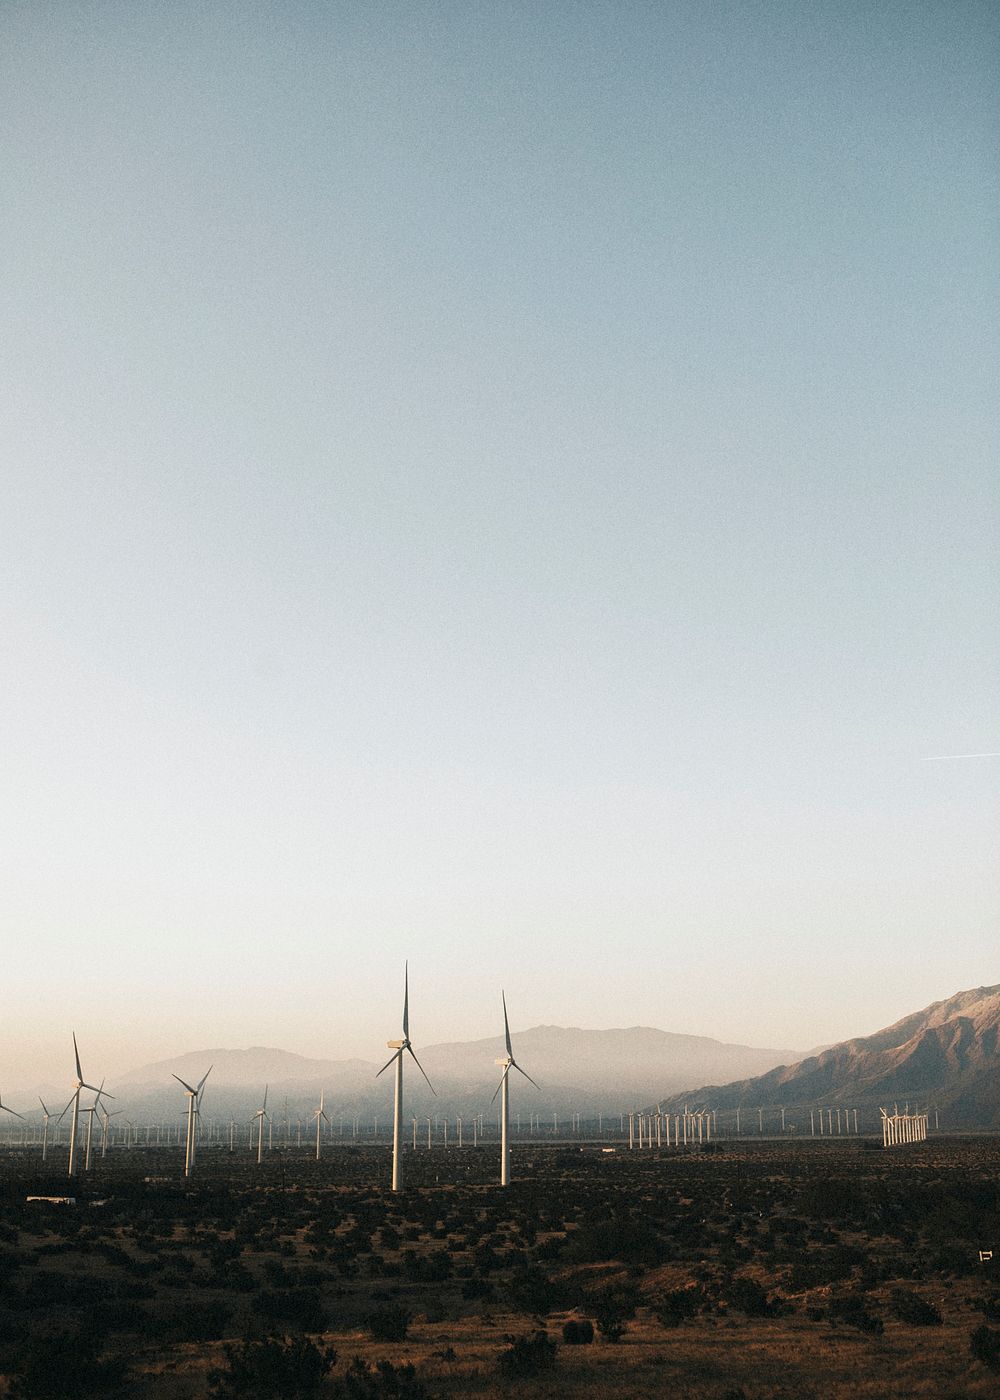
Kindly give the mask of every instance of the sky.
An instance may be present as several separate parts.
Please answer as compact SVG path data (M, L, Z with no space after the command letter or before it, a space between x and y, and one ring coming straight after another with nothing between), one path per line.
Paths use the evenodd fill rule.
M1000 759L927 759L1000 750L996 151L1000 17L992 3L735 0L341 3L337 0L8 0L0 12L0 480L0 603L4 658L0 705L0 1087L71 1075L70 1029L93 1075L208 1046L275 1045L312 1056L378 1058L399 1024L404 959L409 958L414 1045L495 1033L504 985L513 1025L647 1026L796 1051L871 1031L957 989L998 982Z

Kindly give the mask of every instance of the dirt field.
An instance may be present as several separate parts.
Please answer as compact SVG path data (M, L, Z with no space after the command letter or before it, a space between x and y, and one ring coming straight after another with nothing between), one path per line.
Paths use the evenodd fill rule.
M1000 1388L1000 1141L948 1139L883 1153L864 1143L732 1144L701 1154L526 1148L515 1154L516 1183L505 1192L493 1185L495 1150L441 1149L409 1156L407 1190L394 1198L384 1187L388 1154L378 1149L335 1149L320 1164L297 1152L273 1153L261 1168L237 1154L205 1153L190 1187L179 1180L176 1152L136 1149L115 1153L77 1190L75 1206L27 1205L25 1195L66 1190L64 1178L42 1176L30 1153L9 1152L0 1163L3 1210L0 1251L0 1385L21 1396L123 1395L188 1400L212 1394L340 1395L350 1400L499 1395L617 1397L668 1395L703 1400L993 1397ZM336 1351L335 1364L313 1388L316 1349ZM241 1356L255 1378L253 1390L225 1377ZM314 1372L288 1370L296 1344ZM268 1337L283 1339L266 1354L259 1348Z

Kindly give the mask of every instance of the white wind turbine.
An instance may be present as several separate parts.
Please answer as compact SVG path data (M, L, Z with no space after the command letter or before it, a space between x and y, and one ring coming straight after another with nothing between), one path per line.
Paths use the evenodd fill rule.
M404 966L404 1001L402 1025L402 1039L387 1042L387 1047L396 1052L377 1073L376 1078L395 1063L395 1081L393 1127L392 1189L395 1193L402 1189L401 1155L402 1149L403 1081L402 1065L404 1053L408 1053L413 1059L432 1092L436 1093L414 1052L409 1037L408 1000L408 962Z
M257 1122L257 1161L258 1165L262 1163L263 1147L263 1134L265 1117L267 1119L266 1108L268 1086L265 1085L264 1095L262 1105L256 1112L254 1116Z
M43 1101L39 1098L39 1102L43 1112L43 1129L42 1152L41 1159L43 1163L47 1160L47 1144L49 1123L51 1115Z
M88 1115L85 1143L85 1155L84 1170L87 1174L91 1169L91 1161L94 1117L100 1107L100 1101L104 1093L104 1082L102 1078L102 1084L97 1091L93 1104L83 1109L82 1112Z
M326 1122L329 1127L330 1121L324 1109L324 1099L325 1091L321 1090L321 1095L319 1105L312 1115L316 1121L316 1137L315 1152L316 1160L320 1160L321 1150L321 1132L322 1122Z
M103 1116L101 1144L101 1157L105 1159L109 1140L111 1118L115 1116L121 1116L125 1110L118 1110L110 1112L102 1106L100 1106L100 1111Z
M68 1176L73 1177L76 1173L76 1154L80 1108L80 1094L83 1089L87 1089L107 1098L114 1098L109 1094L103 1093L103 1089L87 1083L83 1080L77 1044L74 1031L73 1040L76 1075L76 1085L71 1099L59 1117L59 1122L72 1107L69 1150Z
M500 1083L491 1100L491 1104L496 1100L497 1094L501 1094L501 1186L508 1186L510 1179L509 1102L509 1071L513 1067L537 1089L539 1085L516 1062L513 1055L505 997L502 991L506 1056L494 1062L504 1070Z
M212 1065L194 1088L175 1074L172 1075L183 1087L188 1098L188 1108L184 1175L189 1178L193 1173L196 1154L196 1118L200 1111L200 1102L205 1083L213 1066Z

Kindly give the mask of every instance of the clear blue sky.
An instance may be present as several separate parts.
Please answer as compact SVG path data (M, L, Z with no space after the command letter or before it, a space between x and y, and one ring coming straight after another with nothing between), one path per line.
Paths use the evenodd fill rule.
M794 1049L866 1032L957 988L998 980L998 759L927 763L929 755L999 750L997 420L998 10L990 3L363 3L10 0L0 14L2 378L0 924L5 950L0 1085L62 1070L72 1024L103 1071L207 1044L277 1044L309 1054L375 1056L396 1029L403 957L411 957L415 1043L493 1032L504 982L514 1024L642 1024Z

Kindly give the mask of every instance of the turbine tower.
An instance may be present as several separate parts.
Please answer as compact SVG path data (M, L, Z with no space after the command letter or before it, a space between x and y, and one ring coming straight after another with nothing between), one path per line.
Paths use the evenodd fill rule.
M87 1128L85 1140L85 1152L84 1169L85 1173L89 1173L91 1169L91 1155L93 1132L94 1115L99 1111L101 1098L104 1092L104 1079L95 1097L93 1104L81 1111L88 1115Z
M404 1000L402 1026L402 1039L387 1042L387 1048L394 1050L394 1054L378 1072L376 1078L395 1063L395 1074L393 1128L392 1191L397 1192L402 1189L401 1155L402 1151L403 1083L402 1065L404 1053L408 1053L416 1064L432 1093L436 1093L413 1050L409 1037L408 1000L408 961L404 966Z
M44 1117L43 1127L42 1150L41 1160L44 1163L47 1157L48 1135L49 1122L51 1116L44 1102L39 1096L39 1102L41 1105Z
M256 1112L254 1116L257 1121L257 1162L259 1166L262 1162L263 1148L263 1137L264 1121L267 1116L266 1109L268 1086L265 1085L264 1095L262 1105Z
M326 1122L330 1127L330 1121L324 1109L324 1097L325 1091L321 1090L321 1095L319 1105L312 1115L316 1121L316 1132L315 1155L317 1161L320 1160L321 1152L321 1136L322 1122Z
M173 1076L183 1087L188 1097L188 1107L184 1174L187 1179L193 1175L196 1153L196 1118L200 1110L200 1101L204 1086L213 1066L211 1066L195 1088L175 1074Z
M509 1071L513 1067L537 1089L538 1085L516 1062L513 1055L505 997L502 989L502 997L506 1054L505 1058L498 1059L494 1062L503 1069L502 1078L491 1100L491 1105L496 1100L497 1094L501 1094L501 1186L509 1186L510 1178L509 1103Z

